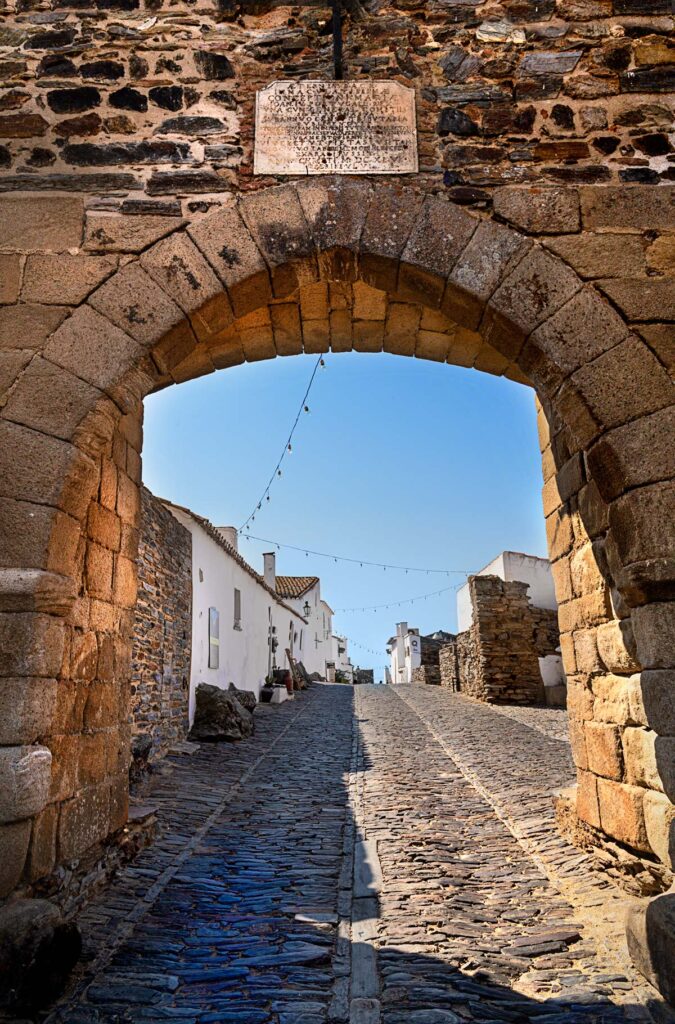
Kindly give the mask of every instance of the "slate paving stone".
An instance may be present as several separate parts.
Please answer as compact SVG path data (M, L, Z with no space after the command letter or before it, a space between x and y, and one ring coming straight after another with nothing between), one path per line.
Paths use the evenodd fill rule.
M559 891L450 754L448 744L457 743L483 781L493 776L527 816L529 832L575 872L570 853L562 851L544 799L570 776L569 748L561 736L561 718L549 715L538 722L535 708L510 716L429 687L393 688L314 685L294 702L257 708L255 735L236 745L205 745L191 755L171 754L154 780L151 795L161 823L160 838L79 914L87 955L71 989L43 1024L416 1024L527 1024L613 1024L652 1019L632 1004L632 975L617 969L600 952Z

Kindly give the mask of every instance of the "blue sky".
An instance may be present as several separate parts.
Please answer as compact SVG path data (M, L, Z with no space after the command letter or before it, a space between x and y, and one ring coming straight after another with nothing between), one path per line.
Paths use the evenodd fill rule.
M385 354L348 353L325 356L326 367L318 371L308 402L310 413L301 415L290 455L249 532L266 539L368 561L449 570L477 570L505 548L545 556L546 549L533 391L518 384L462 368ZM241 525L255 506L280 455L316 362L315 356L298 356L244 365L168 389L145 400L144 483L157 494L188 506L219 525ZM399 601L455 586L463 577L368 568L282 549L276 553L278 573L320 575L323 595L334 609L368 606ZM456 624L455 593L451 591L388 610L335 614L334 626L352 640L352 662L381 669L386 660L385 645L397 621L406 620L424 633L441 628L453 631ZM258 569L269 544L241 538L240 551Z

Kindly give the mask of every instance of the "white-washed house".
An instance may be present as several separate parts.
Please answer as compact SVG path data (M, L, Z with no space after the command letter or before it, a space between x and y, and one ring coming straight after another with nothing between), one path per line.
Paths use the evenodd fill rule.
M289 668L285 652L288 647L298 660L304 660L303 646L307 625L301 611L288 602L251 567L237 550L237 531L232 527L216 527L203 517L188 509L166 501L164 505L192 535L192 651L190 681L189 716L191 722L194 715L196 686L202 681L227 689L231 682L240 688L253 691L258 696L267 676L274 666Z

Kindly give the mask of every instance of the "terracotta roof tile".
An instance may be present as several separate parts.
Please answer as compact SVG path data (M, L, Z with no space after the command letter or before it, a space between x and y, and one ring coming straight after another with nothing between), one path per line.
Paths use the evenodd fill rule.
M276 578L276 591L279 596L286 598L298 598L304 596L315 584L319 583L319 578L315 576L278 576Z

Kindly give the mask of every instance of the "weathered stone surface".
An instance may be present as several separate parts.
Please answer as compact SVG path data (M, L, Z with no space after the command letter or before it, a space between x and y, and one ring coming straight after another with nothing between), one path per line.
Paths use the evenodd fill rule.
M17 306L5 306L0 309L0 349L40 350L47 338L65 318L69 311L68 307L57 305L46 305L30 303L24 303Z
M672 281L654 278L639 279L633 280L620 278L599 280L599 286L626 317L630 321L655 319L675 320L675 296Z
M52 756L47 747L23 745L0 748L0 775L2 796L0 800L0 823L5 823L29 818L45 806L49 793Z
M675 408L668 407L609 432L594 445L588 453L588 464L603 495L608 501L630 488L675 477L675 452L671 441L675 432Z
M140 264L189 317L198 339L205 341L232 324L233 314L228 297L214 271L193 242L185 235L177 235L155 245L142 256Z
M635 849L649 852L650 848L645 827L643 807L643 791L640 787L628 785L600 777L597 784L601 826L606 832Z
M649 790L644 793L644 806L645 824L648 838L651 848L663 863L672 869L675 864L675 806L665 794Z
M630 912L627 924L627 938L629 951L636 966L655 988L660 991L671 1004L675 1001L675 960L672 953L675 948L675 895L671 892L657 897L645 907L637 906Z
M84 248L91 252L112 253L116 252L139 253L158 240L180 228L184 223L179 217L154 214L143 214L131 216L122 216L106 214L90 213L86 217Z
M427 198L422 206L416 223L409 237L402 256L397 289L401 297L433 307L439 306L444 290L444 282L476 229L477 221L460 209L435 198Z
M265 303L272 297L271 288L267 266L235 207L224 208L188 228L190 236L212 266L227 289L236 315L243 315Z
M65 252L58 255L36 254L29 255L25 264L22 298L28 302L62 305L76 305L80 303L116 269L117 261L109 257L72 256Z
M253 713L258 703L256 696L254 692L238 688L231 682L228 687L228 693L232 694L248 712Z
M35 250L60 252L81 244L84 209L82 199L78 197L49 197L37 196L25 197L4 195L0 197L0 248L27 252Z
M0 304L8 304L16 302L19 292L21 272L20 258L18 254L0 254Z
M24 900L7 904L0 912L0 1000L6 1009L20 1013L31 1013L45 1006L60 994L72 969L81 954L81 938L77 926L73 922L64 923L57 908L45 900Z
M499 283L526 253L530 244L524 237L514 232L510 232L493 223L481 222L455 265L450 272L441 303L442 311L463 326L475 330L479 325L485 305Z
M509 358L515 358L520 350L524 339L545 320L551 316L579 290L579 281L575 274L561 262L551 257L541 249L534 249L522 259L494 293L482 321L481 332L489 343Z
M574 268L582 277L591 279L613 277L626 278L636 278L645 272L645 244L640 234L614 233L595 233L591 231L585 231L578 234L568 235L544 240L544 244Z
M244 739L253 732L253 717L243 706L236 697L210 684L199 683L196 692L196 707L194 719L189 738L199 741L215 741Z
M183 319L183 313L137 263L131 263L120 270L114 277L99 288L89 299L90 305L109 320L146 347L160 340Z
M646 186L631 186L633 187L589 188L582 188L580 192L583 226L587 229L602 227L619 228L649 228L656 224L662 229L675 227L675 187L666 185L661 189L655 190Z
M495 213L517 227L534 234L552 234L566 232L578 232L580 223L578 192L573 189L547 188L528 188L506 187L495 191L493 202Z

